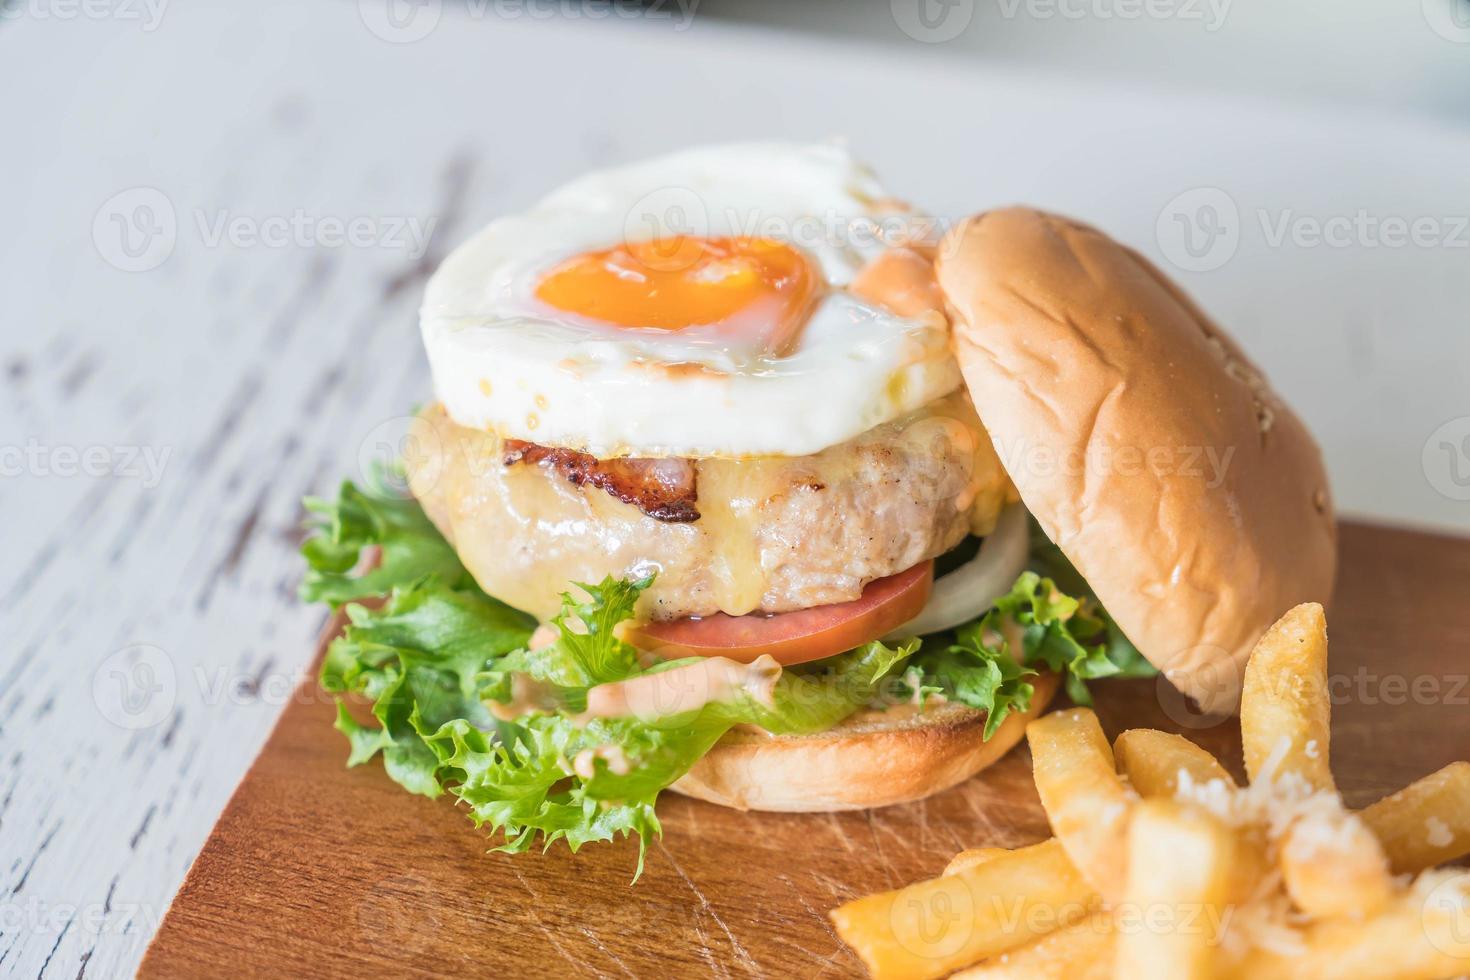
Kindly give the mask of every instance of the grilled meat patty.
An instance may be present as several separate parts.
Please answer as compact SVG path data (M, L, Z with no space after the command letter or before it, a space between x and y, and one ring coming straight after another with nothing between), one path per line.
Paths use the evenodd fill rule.
M966 395L961 392L811 456L599 461L574 450L541 447L458 426L436 405L424 410L417 427L418 452L408 461L411 490L487 593L544 619L555 613L569 584L658 573L640 601L639 615L656 620L722 613L780 612L854 600L869 581L901 571L950 549L968 533L986 533L1015 493Z

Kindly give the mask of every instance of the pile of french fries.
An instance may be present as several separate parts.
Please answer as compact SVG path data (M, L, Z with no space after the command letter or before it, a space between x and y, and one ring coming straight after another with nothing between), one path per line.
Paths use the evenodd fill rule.
M1310 603L1291 610L1258 642L1246 669L1240 722L1249 785L1241 788L1215 758L1183 737L1154 730L1126 730L1110 747L1093 712L1083 709L1060 710L1033 721L1027 731L1037 788L1055 837L1015 851L989 847L961 852L938 878L845 904L830 914L837 930L877 978L1106 978L1188 980L1195 978L1342 978L1441 978L1470 974L1470 871L1432 869L1470 852L1470 763L1454 763L1357 813L1345 809L1329 768L1329 711L1326 625L1322 607Z

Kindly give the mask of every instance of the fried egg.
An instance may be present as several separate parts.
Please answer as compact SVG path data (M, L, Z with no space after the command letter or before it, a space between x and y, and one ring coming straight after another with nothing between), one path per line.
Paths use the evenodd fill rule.
M429 282L420 321L438 398L456 424L540 444L575 448L600 457L810 455L912 411L960 387L944 315L932 310L902 316L847 289L859 272L890 247L895 230L918 217L890 200L869 172L838 147L751 144L700 148L579 178L518 215L498 219L449 256Z

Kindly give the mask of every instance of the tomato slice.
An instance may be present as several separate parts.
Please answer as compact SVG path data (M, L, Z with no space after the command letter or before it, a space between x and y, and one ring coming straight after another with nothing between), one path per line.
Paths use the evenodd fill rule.
M784 613L731 616L721 613L666 622L647 622L627 629L626 639L640 649L653 650L668 658L691 656L720 656L748 664L766 653L785 666L829 657L883 636L917 616L927 602L933 583L933 561L926 561L903 572L870 582L857 600Z

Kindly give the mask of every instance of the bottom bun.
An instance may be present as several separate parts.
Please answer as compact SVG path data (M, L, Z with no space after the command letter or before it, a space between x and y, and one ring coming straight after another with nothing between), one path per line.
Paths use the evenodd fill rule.
M775 736L746 726L730 732L671 788L681 794L742 810L818 812L872 808L921 799L957 784L997 761L1022 738L1027 723L1046 709L1059 684L1056 674L1045 673L1033 678L1034 692L1029 710L1009 715L989 740L984 739L985 713L951 702L919 709L862 710L826 732L803 736Z

